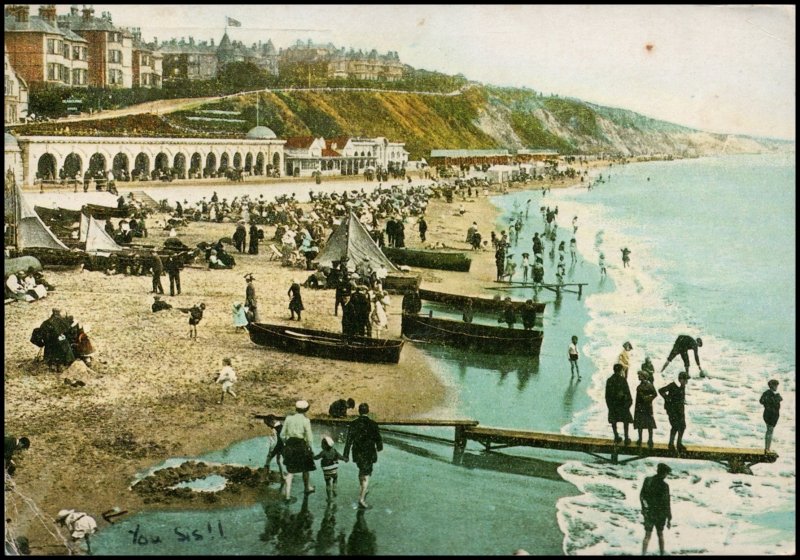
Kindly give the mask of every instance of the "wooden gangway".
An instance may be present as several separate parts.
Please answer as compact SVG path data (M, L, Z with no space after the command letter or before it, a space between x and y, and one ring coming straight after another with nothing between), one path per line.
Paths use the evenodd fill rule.
M751 466L758 463L774 463L779 456L773 453L764 454L762 450L689 445L685 451L670 450L667 444L657 442L651 449L645 442L639 447L634 441L629 445L616 444L612 439L573 436L551 433L474 426L464 429L463 438L481 443L487 452L510 447L523 446L557 450L582 452L613 463L625 463L648 457L663 457L680 459L713 461L724 465L732 472L748 472ZM620 456L628 457L620 460Z
M752 449L689 445L685 451L670 450L665 443L655 443L651 449L645 442L639 447L634 441L629 445L618 444L612 439L566 435L562 434L480 426L476 419L435 419L417 418L395 419L375 419L379 426L453 427L455 431L453 461L459 464L468 441L474 441L483 445L485 453L513 447L531 447L563 451L585 453L606 462L622 464L650 457L660 457L677 459L713 461L726 467L730 472L752 474L750 467L759 463L775 463L779 456L774 453L765 454L762 450ZM336 418L322 414L308 417L313 422L345 426L356 417ZM417 436L413 433L391 430L395 433ZM253 414L257 418L264 418L266 414ZM284 420L284 415L274 415L278 419Z

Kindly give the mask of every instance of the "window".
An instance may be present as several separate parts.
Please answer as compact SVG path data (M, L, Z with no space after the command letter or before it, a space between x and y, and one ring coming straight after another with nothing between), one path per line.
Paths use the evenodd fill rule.
M58 79L58 70L57 67L61 66L54 63L47 63L47 79L54 81Z
M75 60L80 60L80 54L81 50L79 46L73 46L72 51L72 58Z
M4 90L6 95L12 95L14 94L13 87L13 82L10 78L10 76L5 76L5 90Z
M109 73L108 81L109 85L122 85L123 79L123 74L121 70L111 69Z
M121 33L117 32L109 32L108 39L109 42L113 42L117 43L121 42Z
M112 63L122 63L122 52L119 50L109 50L109 62Z
M63 46L62 56L66 59L70 59L70 46L66 43L64 43Z
M63 65L59 65L59 80L68 84L69 84L70 80L70 75L69 68Z
M62 54L62 42L55 39L47 39L47 54Z

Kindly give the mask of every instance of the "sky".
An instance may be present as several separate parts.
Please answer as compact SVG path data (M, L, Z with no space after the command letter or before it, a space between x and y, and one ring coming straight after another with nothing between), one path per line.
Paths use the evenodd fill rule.
M141 27L144 40L190 37L220 41L227 15L243 23L241 28L228 28L230 38L248 43L271 39L277 48L286 48L299 39L358 49L398 52L401 61L414 67L465 76L472 80L502 86L526 87L541 92L632 110L641 114L706 131L795 139L795 5L657 5L653 6L589 5L250 5L95 5L95 14L109 10L116 25ZM67 11L67 5L58 5L59 14Z

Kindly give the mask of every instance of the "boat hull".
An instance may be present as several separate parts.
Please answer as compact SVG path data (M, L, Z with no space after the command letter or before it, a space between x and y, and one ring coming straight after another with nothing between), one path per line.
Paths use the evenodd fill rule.
M473 349L484 352L538 356L541 348L543 337L543 331L504 328L449 320L420 315L404 314L402 318L402 334L413 340L419 340L464 348Z
M471 259L461 252L427 251L402 248L383 247L381 251L397 266L403 265L415 267L465 272L470 271Z
M464 308L469 299L472 303L473 310L478 311L501 313L504 308L505 304L504 300L451 294L429 290L419 289L419 295L422 300L430 301L450 305L456 307L460 310ZM543 314L547 303L534 302L534 307L538 315ZM513 304L518 314L525 302L514 301Z
M252 343L302 355L341 360L371 363L398 363L404 342L400 340L376 339L358 336L346 338L338 333L251 322L247 327Z

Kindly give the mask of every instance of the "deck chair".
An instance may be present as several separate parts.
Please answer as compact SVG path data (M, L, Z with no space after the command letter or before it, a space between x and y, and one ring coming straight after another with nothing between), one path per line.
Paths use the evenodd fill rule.
M281 260L283 258L283 254L281 252L276 246L275 244L270 244L269 247L270 250L269 261L277 260Z

